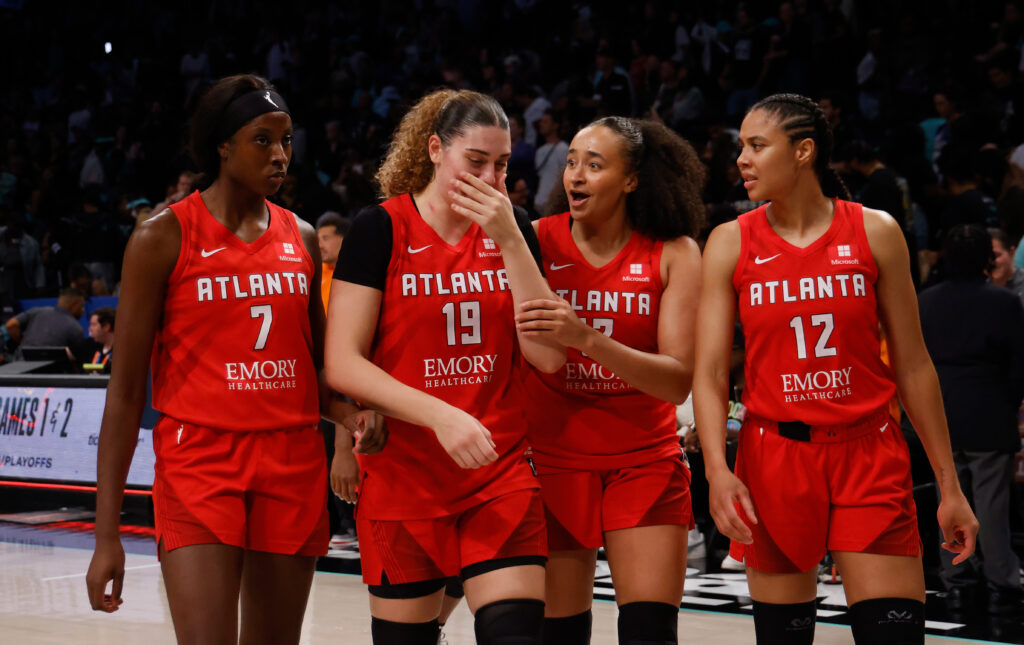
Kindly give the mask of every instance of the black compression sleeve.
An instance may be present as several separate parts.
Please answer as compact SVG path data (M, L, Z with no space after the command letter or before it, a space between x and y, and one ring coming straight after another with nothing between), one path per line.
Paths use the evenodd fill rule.
M514 212L517 224L528 246L528 247L538 266L542 275L545 275L539 242L531 221L526 210L519 207L514 207Z
M384 291L386 282L387 270L391 258L393 230L390 216L381 206L371 206L363 209L357 216L343 242L334 274L334 278Z

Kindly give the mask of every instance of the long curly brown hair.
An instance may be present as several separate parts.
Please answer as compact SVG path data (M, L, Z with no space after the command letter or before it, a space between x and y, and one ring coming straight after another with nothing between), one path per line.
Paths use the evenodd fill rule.
M691 145L669 128L655 121L611 116L599 119L585 127L603 126L616 134L622 142L622 153L629 169L637 174L637 189L627 196L627 216L632 226L641 233L655 239L667 240L686 235L693 237L700 231L705 219L702 191L707 177L707 169ZM567 195L564 190L555 190L545 210L551 214L569 211Z
M434 175L434 166L429 157L428 142L431 135L437 134L446 148L457 137L473 126L496 126L505 130L509 129L508 119L499 103L490 96L467 90L457 91L442 88L429 94L418 101L402 119L391 141L384 161L375 176L380 196L385 199L406 193L418 193L428 185Z

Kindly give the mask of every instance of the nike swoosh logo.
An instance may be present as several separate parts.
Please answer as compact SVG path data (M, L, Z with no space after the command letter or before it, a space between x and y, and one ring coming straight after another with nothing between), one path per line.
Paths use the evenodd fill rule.
M202 249L201 252L202 257L205 258L209 257L221 251L226 249L226 247L222 247L209 251Z
M763 259L759 257L755 257L754 262L759 265L766 263L773 260L781 255L780 253L773 256Z
M883 425L880 429L880 432L884 432L887 428L888 424L888 421L887 423Z
M552 262L550 265L549 269L552 271L556 271L573 266L573 263L562 265L557 265Z
M407 249L410 254L415 254L423 251L433 245L427 245L417 249L413 249L410 244Z

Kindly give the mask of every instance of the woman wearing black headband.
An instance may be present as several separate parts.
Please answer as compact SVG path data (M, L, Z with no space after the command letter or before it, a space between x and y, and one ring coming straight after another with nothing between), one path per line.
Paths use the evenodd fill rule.
M324 480L327 476L322 440L317 427L321 411L336 419L356 411L316 385L322 364L324 317L320 294L320 258L315 230L295 215L266 201L283 182L291 155L292 122L284 99L261 77L245 75L221 79L201 99L191 127L192 153L203 175L198 191L137 227L125 255L116 347L119 357L111 378L99 442L96 547L86 580L92 608L113 613L121 603L125 556L118 537L119 514L128 470L138 439L147 372L152 354L153 406L162 414L152 434L156 461L153 494L158 550L178 642L238 642L238 605L241 596L241 641L248 643L297 643L316 556L326 553L328 537ZM369 413L348 419L349 425L373 420Z
M605 546L614 581L620 643L675 643L686 565L688 529L692 526L689 473L676 433L675 405L686 400L693 374L695 317L700 280L700 252L693 238L703 219L701 192L706 171L693 148L669 129L654 122L607 116L578 131L569 148L557 214L535 221L549 286L563 299L527 301L520 305L519 328L526 338L543 339L567 349L567 364L555 374L526 370L526 413L533 456L548 520L549 560L546 575L545 643L589 644L597 548Z

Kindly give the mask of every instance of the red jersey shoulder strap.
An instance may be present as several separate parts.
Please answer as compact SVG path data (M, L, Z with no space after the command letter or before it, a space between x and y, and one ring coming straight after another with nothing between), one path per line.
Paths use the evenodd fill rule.
M766 206L765 204L757 209L748 212L741 215L736 219L740 230L740 251L734 271L732 279L734 286L739 285L743 275L750 252L751 238L751 230L760 217L764 217Z
M292 239L302 251L303 256L309 261L310 266L315 268L313 261L300 230L294 213L269 201L266 201L271 217L271 222L276 219L282 223L281 234L287 238Z
M865 230L864 221L863 204L845 201L836 199L836 208L837 212L841 211L853 229L856 242L864 250L862 261L870 267L876 276L878 275L878 268L873 255Z
M181 232L181 244L177 261L173 270L168 279L168 284L173 283L180 279L191 258L194 246L193 240L195 235L196 219L202 205L200 191L196 190L186 198L168 206L177 218Z
M641 236L644 243L642 253L646 252L649 253L652 271L653 283L653 288L659 292L664 290L664 281L661 269L661 263L664 247L664 241Z

